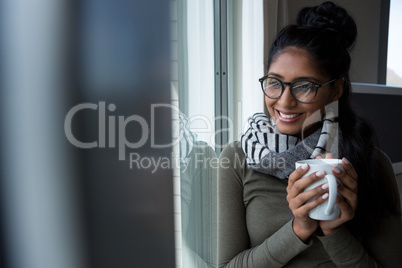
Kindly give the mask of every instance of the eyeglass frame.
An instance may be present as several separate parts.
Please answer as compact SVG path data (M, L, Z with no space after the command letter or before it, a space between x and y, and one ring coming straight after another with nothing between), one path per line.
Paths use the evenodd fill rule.
M311 81L307 79L302 79L291 82L284 82L279 79L280 78L269 76L265 76L261 78L260 77L259 81L261 85L261 88L265 96L266 96L271 99L278 99L282 96L285 89L285 85L288 85L289 87L290 92L293 98L297 101L301 103L309 103L313 101L316 96L318 92L318 89L337 80L337 78L336 78L324 83L318 83ZM292 91L294 83L300 82L302 81L307 81L311 83L312 83L315 88L315 93L311 100L304 102L299 100L293 95L293 91ZM280 95L277 97L271 97L266 94L265 91L263 84L264 80L269 78L272 78L277 80L281 83L282 89Z

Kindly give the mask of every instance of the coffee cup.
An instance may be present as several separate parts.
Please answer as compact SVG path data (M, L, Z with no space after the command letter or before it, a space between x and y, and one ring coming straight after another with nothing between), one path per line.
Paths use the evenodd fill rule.
M328 183L329 189L329 197L325 202L310 210L309 215L310 218L318 220L331 220L335 219L339 216L340 212L339 208L336 204L337 194L338 196L337 187L337 182L341 183L333 174L331 168L336 167L344 171L340 159L310 159L308 160L302 160L296 162L296 168L304 164L308 164L310 168L307 173L302 177L304 177L321 170L325 171L326 174L324 178L310 185L303 190L306 191L310 190L325 183ZM314 200L317 196L308 201Z

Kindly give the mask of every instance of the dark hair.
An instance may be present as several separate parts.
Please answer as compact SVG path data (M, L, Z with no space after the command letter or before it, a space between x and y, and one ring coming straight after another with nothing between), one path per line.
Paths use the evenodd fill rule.
M386 213L397 213L398 199L394 189L389 188L389 183L384 183L384 172L379 162L381 152L377 148L377 139L373 127L353 106L351 102L351 82L349 76L349 72L351 60L349 51L354 45L357 35L357 30L355 22L345 9L330 2L326 2L318 6L304 8L297 14L296 24L286 26L277 35L270 49L267 64L267 70L276 58L283 53L291 51L296 48L308 51L315 66L325 75L331 78L344 78L343 94L339 100L339 125L342 135L339 149L341 157L346 157L353 165L359 175L358 188L358 205L354 219L347 223L348 228L357 236L374 230L378 220Z

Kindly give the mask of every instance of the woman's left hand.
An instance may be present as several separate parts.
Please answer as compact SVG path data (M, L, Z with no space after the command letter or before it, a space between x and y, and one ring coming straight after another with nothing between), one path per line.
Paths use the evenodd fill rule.
M354 218L356 209L357 208L358 198L357 193L358 185L357 183L358 177L357 173L351 163L344 157L342 160L342 165L345 170L345 172L336 167L332 167L332 172L336 178L340 180L342 184L338 184L338 192L342 197L338 196L336 202L340 210L340 214L339 217L333 220L325 221L320 221L319 225L324 235L329 235L333 233L337 230L339 226L348 221ZM325 158L332 158L332 154L327 154Z

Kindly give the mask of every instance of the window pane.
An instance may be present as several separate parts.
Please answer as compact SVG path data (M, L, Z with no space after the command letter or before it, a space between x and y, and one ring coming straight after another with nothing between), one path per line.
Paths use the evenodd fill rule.
M402 16L400 15L402 11L402 1L398 0L392 0L390 6L390 14L389 31L388 48L387 71L387 80L386 84L390 86L395 86L402 87L402 52L401 48L402 40Z
M205 0L187 1L187 31L188 71L188 88L182 90L188 90L188 116L190 120L190 127L197 135L199 139L206 142L213 147L214 147L214 111L214 55L213 4L212 0L204 1Z
M173 135L176 141L173 151L174 157L179 159L179 164L175 171L174 181L176 252L176 267L207 267L215 262L216 256L216 237L214 225L216 220L216 169L212 166L217 159L215 149L215 82L214 59L214 9L213 0L174 0L172 15L173 19L172 50L173 69L172 76L172 103L175 107L173 114L175 131Z

